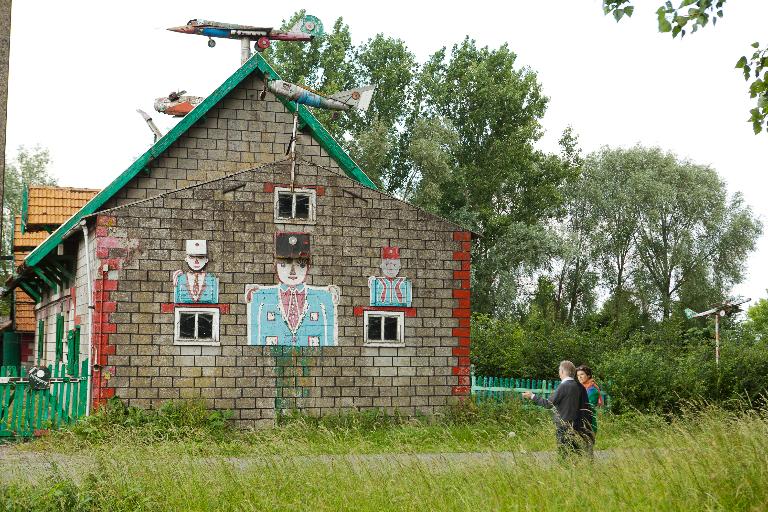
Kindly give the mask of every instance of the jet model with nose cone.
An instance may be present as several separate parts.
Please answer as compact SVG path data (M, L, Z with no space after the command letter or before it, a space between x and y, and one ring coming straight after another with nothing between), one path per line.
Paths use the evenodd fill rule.
M325 96L292 83L281 80L269 80L266 87L275 94L297 103L330 110L345 111L352 109L363 111L368 110L375 86L371 85L339 92L329 96Z
M199 19L189 20L186 25L168 28L168 30L181 33L205 36L209 38L208 46L213 47L217 44L213 38L223 38L244 40L250 42L255 40L255 51L263 51L268 48L273 40L284 41L295 41L306 42L323 34L323 25L317 17L310 15L306 15L286 32L270 27L261 27L224 23Z
M184 117L203 101L203 97L185 95L186 91L180 91L176 92L172 92L166 97L157 98L154 103L155 111L176 117Z

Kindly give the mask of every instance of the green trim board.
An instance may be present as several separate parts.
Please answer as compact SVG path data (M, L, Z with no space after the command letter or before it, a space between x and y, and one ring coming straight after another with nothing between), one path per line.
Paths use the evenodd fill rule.
M42 318L38 322L38 327L37 360L38 365L43 358L44 352L45 327L45 322Z
M20 230L21 234L25 234L27 222L28 216L28 204L29 188L27 184L24 184L22 194L21 216L20 223Z
M256 53L218 88L160 139L109 185L94 197L74 215L63 224L25 258L25 266L34 266L50 253L63 239L65 235L83 218L94 213L110 199L153 160L158 157L176 141L222 99L253 72L257 70L265 77L276 80L281 78L261 55ZM308 109L299 105L299 120L305 124L313 136L349 177L374 191L377 187ZM290 112L295 111L295 104L278 97Z

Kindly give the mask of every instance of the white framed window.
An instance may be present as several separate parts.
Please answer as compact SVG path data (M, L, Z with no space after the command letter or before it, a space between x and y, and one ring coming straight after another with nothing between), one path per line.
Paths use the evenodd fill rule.
M205 345L212 346L219 345L219 318L220 312L218 308L177 307L175 310L175 326L174 345Z
M365 345L390 346L404 346L404 312L388 311L364 311L364 321Z
M274 191L274 210L275 222L285 223L306 224L314 224L316 217L316 191L311 189L295 189L292 191L288 188L276 187Z

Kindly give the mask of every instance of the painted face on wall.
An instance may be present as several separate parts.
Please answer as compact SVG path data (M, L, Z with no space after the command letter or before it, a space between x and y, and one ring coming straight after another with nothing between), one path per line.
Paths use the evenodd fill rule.
M398 274L401 268L401 263L399 258L395 259L396 258L388 259L382 259L380 266L382 272L385 277L392 278L397 277Z
M294 286L298 284L304 283L309 267L309 262L307 259L299 258L294 259L290 258L282 258L276 260L276 266L278 277L280 282L289 286Z
M208 258L204 256L187 256L185 260L187 263L190 269L196 272L204 268L208 262Z

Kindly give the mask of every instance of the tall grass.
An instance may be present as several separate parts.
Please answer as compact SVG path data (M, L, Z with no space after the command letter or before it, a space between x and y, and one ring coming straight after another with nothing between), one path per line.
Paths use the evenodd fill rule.
M114 449L104 456L95 444L83 453L96 461L78 480L62 476L28 482L13 481L0 487L0 505L6 510L153 510L316 510L320 511L457 510L615 511L620 510L766 510L768 506L768 415L757 412L728 412L715 408L707 408L642 434L649 447L608 450L592 463L582 460L559 462L551 456L536 453L441 455L410 454L278 456L252 452L248 458L202 457L180 453L159 442L151 456L138 456L131 446L116 441ZM295 435L304 427L293 423L288 431ZM335 442L346 445L340 436Z

